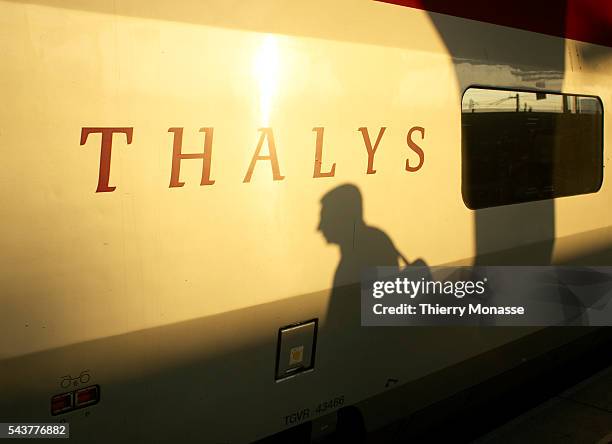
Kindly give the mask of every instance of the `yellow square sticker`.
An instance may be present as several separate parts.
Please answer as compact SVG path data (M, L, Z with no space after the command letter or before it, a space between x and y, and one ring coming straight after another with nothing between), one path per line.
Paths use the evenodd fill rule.
M304 358L304 345L292 348L291 349L289 355L289 365L293 365L302 363Z

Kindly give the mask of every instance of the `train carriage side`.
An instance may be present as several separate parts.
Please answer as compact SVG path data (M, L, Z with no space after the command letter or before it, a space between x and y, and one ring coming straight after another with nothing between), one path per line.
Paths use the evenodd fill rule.
M432 266L446 264L611 264L611 188L602 170L609 157L612 50L606 46L375 1L240 2L230 9L224 0L175 4L160 1L101 2L0 1L3 106L0 110L0 141L3 148L0 277L2 292L0 351L0 421L68 422L74 442L250 442L306 423L324 428L340 409L357 405L369 431L562 347L610 333L590 328L360 327L359 283L361 267L394 264L400 256ZM483 124L477 106L515 106L508 96L520 96L517 114L547 102L598 116L602 157L591 167L602 174L596 190L557 198L531 199L529 186L522 190L523 202L489 204L504 193L487 194L488 184L473 195L485 205L473 210L465 203L462 145L466 123ZM278 360L282 352L310 363L299 373ZM301 341L306 337L309 347L280 346L283 339ZM560 125L544 143L559 143ZM398 395L392 403L376 402L390 392ZM577 97L564 105L559 93Z

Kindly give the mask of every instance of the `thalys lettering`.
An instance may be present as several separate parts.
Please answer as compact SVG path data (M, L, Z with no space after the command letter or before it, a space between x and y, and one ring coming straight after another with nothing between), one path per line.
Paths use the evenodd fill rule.
M213 186L215 182L213 171L213 142L214 128L210 127L199 128L199 132L203 133L204 142L202 151L198 153L182 153L183 127L170 127L167 132L173 133L172 153L171 158L169 188L182 187L186 183L180 180L181 162L185 160L200 160L203 166L200 186ZM80 145L85 145L90 134L101 134L100 149L99 175L96 193L113 192L118 187L109 185L111 166L111 157L114 134L124 134L128 145L132 144L134 133L134 127L83 127L81 130ZM267 163L272 173L272 180L279 181L286 179L281 171L273 129L268 127L258 129L259 137L250 162L242 183L250 183L258 163ZM328 161L328 166L324 167L323 159L325 127L316 127L311 130L315 133L313 164L313 179L335 177L336 163ZM388 127L380 127L375 135L370 133L367 127L360 127L357 131L361 133L366 162L365 174L375 174L375 156L385 133ZM421 141L425 139L425 128L418 126L413 126L406 132L406 147L418 156L418 161L415 165L407 158L405 162L405 171L409 173L417 172L423 167L425 160L425 154L422 148L414 141L418 137ZM267 148L267 153L263 153L265 144Z

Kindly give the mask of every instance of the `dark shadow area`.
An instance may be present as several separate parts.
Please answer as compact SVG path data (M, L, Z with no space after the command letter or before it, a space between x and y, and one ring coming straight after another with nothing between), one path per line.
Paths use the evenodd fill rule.
M474 205L475 265L547 265L552 263L555 238L555 197L597 191L603 176L593 177L593 162L602 165L602 152L576 161L584 142L601 146L601 115L568 112L565 95L562 112L557 114L529 112L529 108L520 106L518 97L516 109L509 112L479 114L470 110L462 113L462 184L464 200L479 203ZM429 16L454 60L460 95L471 85L494 87L509 86L506 79L501 85L482 67L495 66L514 75L512 83L530 89L563 87L567 48L563 39L522 32L501 31L494 25L467 21L429 11ZM586 353L567 367L558 362L550 366L554 377L547 373L530 379L518 392L513 392L521 378L530 376L528 372L510 372L490 386L505 388L503 395L483 390L478 401L479 409L465 409L465 403L443 407L448 420L425 426L417 417L408 421L391 442L438 442L450 440L466 443L487 429L509 419L557 392L568 383L589 376L601 364L601 355ZM546 28L552 34L565 35L568 13L568 1L556 2L554 8L525 1L507 3L477 2L467 5L435 0L420 0L420 8L484 21L509 20L509 23L496 23L512 26L513 21ZM559 296L566 306L575 308L565 316L580 321L582 310L579 303L565 294ZM580 263L610 265L609 259L596 255L573 259L568 264ZM581 54L585 64L595 64L603 52L594 48ZM552 337L561 336L575 327L548 329ZM592 346L588 341L578 346L578 354ZM525 370L531 365L537 368L539 360L526 361ZM467 188L467 175L477 179ZM599 329L601 335L609 334L610 328ZM519 165L512 168L511 159L519 160ZM460 10L457 14L444 8Z
M359 354L359 350L378 350L381 344L396 344L399 349L407 340L404 328L398 327L385 327L369 328L361 326L361 308L360 285L363 273L376 267L386 267L392 272L398 273L402 266L409 266L409 261L397 248L389 236L380 229L367 224L363 217L363 201L361 192L354 184L344 184L329 190L321 199L320 221L317 228L328 243L337 245L340 251L340 259L335 271L326 316L321 329L322 333L333 340L321 344L333 357L332 365L344 370L348 379L358 378L367 367L349 366L346 360L347 351ZM340 428L333 438L338 442L358 442L365 437L365 427L361 425L357 415L352 410L343 412L343 420L339 424ZM426 265L421 260L419 265ZM377 365L374 361L369 365Z
M600 188L603 178L603 118L598 100L586 97L505 90L492 90L471 88L464 94L464 103L469 100L469 108L462 111L462 193L467 206L476 209L521 203L596 192ZM516 103L516 110L508 111L509 106L504 106L508 99ZM575 105L575 110L565 106L568 102ZM474 98L486 103L476 104ZM579 109L579 103L588 109Z
M363 218L363 203L361 193L357 187L351 184L345 184L332 189L322 197L320 217L318 229L327 242L338 246L340 250L340 260L335 270L324 329L340 344L335 346L340 350L356 345L358 339L369 341L379 336L382 341L381 331L369 330L370 336L358 334L361 327L360 283L363 271L376 267L387 267L398 272L403 257L387 234L377 228L367 225Z
M526 244L541 246L530 254L513 261L505 256L505 264L541 265L550 263L555 239L554 214L554 198L591 193L598 191L603 181L603 115L600 101L591 97L545 92L478 88L470 88L463 94L462 107L462 193L466 206L476 210L476 239L478 255L477 263L483 264L483 254L494 248L502 250ZM589 322L583 315L586 309L572 292L559 290L558 300L564 311L564 318L572 325L585 325Z
M93 407L89 417L70 413L66 418L71 424L71 442L144 442L150 439L153 427L156 442L206 442L209 436L222 436L240 425L246 427L257 423L257 412L278 416L279 421L291 411L284 407L277 412L274 407L291 400L300 401L308 396L308 384L274 383L274 368L278 329L285 321L279 321L279 313L299 319L317 294L305 295L212 316L81 343L0 361L0 418L5 421L60 420L49 415L49 403L52 396L62 392L61 379L68 369L90 369L90 384L100 384L101 402ZM578 350L585 352L592 348L595 355L609 358L610 354L594 348L598 343L592 336L582 338L586 332L599 332L597 337L606 340L605 350L609 350L612 329L551 329L543 330L470 359L402 385L356 405L359 410L400 417L409 417L412 422L389 442L398 442L406 430L417 433L445 432L442 427L434 425L426 432L421 427L430 426L433 420L459 418L459 413L469 416L469 397L460 396L452 398L452 407L445 410L443 415L437 410L414 413L442 395L455 392L451 388L483 379L497 368L511 369L532 353L577 341ZM339 348L344 339L355 338L359 350L376 352L390 340L387 332L397 332L396 341L402 347L419 342L430 344L431 356L423 356L424 361L447 352L469 338L465 328L419 328L412 330L382 327L370 329L363 335L352 335L350 331L337 331L339 344L334 343L334 350L326 350L324 336L330 333L322 328L319 353L336 353L343 376L347 379L366 374L381 363L359 357L360 367L347 362L348 352ZM552 367L530 367L518 375L508 370L503 380L471 396L480 401L497 399L491 395L492 388L510 388L507 381L522 382L522 376L565 377L572 375L572 370L561 361L570 355L561 349L541 358L540 363L554 363ZM612 246L568 259L569 263L606 264L612 259ZM298 378L316 378L310 381L333 394L337 391L318 375L323 365L332 368L332 358L325 361L318 358L316 371ZM527 398L538 394L519 385L512 390L518 409ZM484 430L488 423L482 415L463 425L465 431ZM585 368L595 362L582 355L575 369ZM489 406L482 409L490 416L503 411ZM347 417L360 427L353 410ZM197 430L184 428L185 424L198 424ZM355 313L355 325L359 324L359 313ZM352 295L359 301L358 291ZM270 376L262 381L261 374Z
M328 243L337 244L340 249L341 258L334 274L333 289L337 288L343 285L360 282L361 274L364 269L375 267L391 267L399 270L400 261L407 261L397 249L387 234L375 227L367 225L363 219L363 205L361 192L355 185L347 184L337 187L325 194L321 200L320 222L318 228Z
M455 64L455 71L460 95L472 84L496 88L507 86L508 78L501 85L486 67L493 67L511 74L514 83L525 82L533 88L561 85L565 68L565 44L563 39L500 27L492 23L508 26L518 22L528 30L532 26L544 26L547 32L557 35L564 35L567 1L556 2L554 9L546 13L547 8L525 1L502 4L481 1L465 7L437 0L422 0L419 7L429 11L429 17L438 32ZM482 207L474 212L476 265L511 265L510 260L516 265L545 265L551 262L555 233L555 212L553 199L535 203L489 208ZM463 147L455 146L456 150L463 149L463 160L476 160L475 164L467 167L470 174L478 174L482 180L481 185L475 192L480 194L481 203L488 203L498 197L492 183L500 178L490 165L507 155L508 144L513 144L519 149L525 149L525 137L505 134L504 125L509 122L499 116L469 114L463 113L462 126L470 130L463 137ZM538 248L537 254L528 257L503 259L504 255L498 253L530 243ZM533 20L524 12L533 9L534 16L547 16L546 23L525 23ZM465 143L475 141L480 145L466 153ZM542 178L546 182L552 172L548 170ZM445 14L451 14L479 21L465 20ZM486 254L494 252L495 263ZM483 125L473 125L477 118ZM522 119L528 116L513 116L514 119ZM480 156L483 151L488 156Z
M524 112L524 103L517 97L517 108L508 113L462 113L462 128L463 160L473 161L472 165L464 165L468 173L481 176L480 186L473 190L476 199L483 199L474 213L477 265L545 265L551 263L555 234L555 203L550 198L569 194L567 186L569 176L577 177L576 166L582 172L590 167L588 158L583 158L581 163L572 158L586 142L599 143L601 135L601 117L591 113L566 112L571 103L563 101L562 113ZM437 0L423 0L417 1L391 0L390 3L402 3L425 9L453 59L460 94L473 85L497 88L520 85L531 90L562 89L568 51L565 40L550 35L563 36L577 31L575 19L585 23L592 19L595 26L579 28L584 38L597 41L607 34L606 16L595 17L599 6L594 3L578 9L566 0L555 2L554 8L546 3L538 4L524 0L503 4L481 1L473 2L468 5ZM573 69L582 69L579 63L594 64L605 56L603 48L589 46L570 60ZM600 177L582 176L577 178L585 182L576 185L591 193ZM525 157L521 167L512 169L506 161L521 149ZM519 257L508 247L532 244L529 255ZM524 187L509 192L510 187L500 190L499 181L521 187L521 178L530 180L523 180ZM485 208L501 198L500 193L510 200L500 207ZM510 73L511 77L495 76L487 66ZM510 30L496 25L510 26L543 33ZM490 165L507 165L505 173ZM514 205L527 200L540 201ZM465 190L465 169L462 186ZM601 160L600 154L591 161ZM552 145L554 149L543 152Z
M412 263L401 253L387 234L379 228L368 225L363 218L363 201L361 192L354 184L343 184L329 191L321 199L320 221L318 229L329 244L336 244L340 251L340 259L334 274L325 324L325 329L337 331L336 339L342 338L351 343L351 337L360 329L369 336L366 341L374 346L377 340L384 341L393 340L394 337L401 341L404 333L394 327L372 328L361 327L361 309L360 286L365 274L379 267L385 267L385 272L399 276L402 271L413 266L428 267L422 259L418 259Z
M524 361L515 368L487 379L468 389L454 394L441 402L437 402L421 410L407 414L405 418L379 430L372 434L367 442L372 444L395 443L427 444L444 442L469 443L586 379L612 364L612 354L607 352L612 342L612 329L592 328L584 337L569 344L559 346L552 351ZM401 397L411 396L411 389L402 387L394 393L382 394L377 401L384 405L395 404L399 409L402 403ZM513 348L525 347L525 340L521 340L485 354L492 360L500 360ZM558 328L539 333L542 340L555 341L565 333ZM481 356L464 362L464 371L473 365L480 367ZM591 423L591 429L604 428L608 425L599 420ZM448 377L453 377L455 369L441 371ZM414 384L429 385L427 376ZM569 333L572 329L562 329Z
M559 38L500 27L520 23L525 30L534 25L545 26L547 33L563 36L565 29L566 1L559 1L547 17L546 25L525 22L530 20L524 12L528 2L523 1L506 4L479 2L466 8L437 0L421 0L419 6L428 11L429 17L439 34L453 60L461 104L461 144L453 148L462 152L462 196L467 206L474 209L474 265L551 265L555 239L555 201L541 195L539 199L531 199L532 188L552 182L554 162L543 168L543 163L537 154L543 140L558 140L555 119L539 120L541 130L536 137L528 124L529 112L521 112L520 97L508 103L501 97L465 97L464 93L475 85L485 88L503 88L510 82L532 89L547 87L561 88L565 67L565 41ZM515 108L505 113L492 113L490 105L516 104ZM522 162L523 168L512 168L508 161L513 158L532 158ZM531 182L519 191L521 176L531 178ZM530 5L535 7L534 14L545 13L536 5ZM505 76L496 76L503 71Z

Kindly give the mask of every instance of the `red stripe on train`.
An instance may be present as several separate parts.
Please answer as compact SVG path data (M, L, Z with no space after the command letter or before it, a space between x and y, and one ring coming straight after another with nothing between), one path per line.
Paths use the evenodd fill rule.
M556 36L604 45L612 47L612 0L513 0L501 2L490 0L455 1L451 0L375 0L382 2L491 23Z

